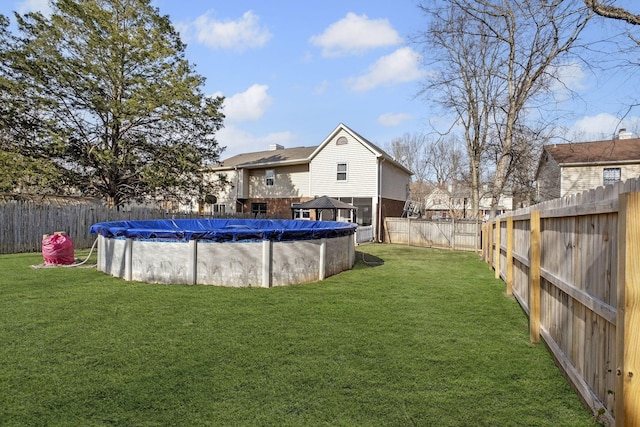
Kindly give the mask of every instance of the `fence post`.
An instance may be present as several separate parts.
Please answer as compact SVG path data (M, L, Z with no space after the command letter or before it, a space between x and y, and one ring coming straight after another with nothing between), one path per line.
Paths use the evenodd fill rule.
M619 201L618 230L618 268L616 336L616 349L615 422L616 426L640 426L640 369L640 309L640 237L640 193L621 193Z
M530 218L530 231L531 235L530 244L530 258L529 281L529 315L530 341L533 343L538 343L540 339L540 275L541 271L540 260L540 211L531 211Z
M483 226L483 259L487 264L489 261L489 252L490 254L489 247L489 224L490 223L486 222Z
M451 239L450 243L451 245L451 249L454 250L456 249L456 228L455 217L456 216L452 215L451 222L451 230L452 228Z
M491 268L492 266L493 268L493 238L492 240L493 234L493 224L490 220L487 223L487 231L488 237L487 241L488 245L488 251L487 262Z
M506 293L509 297L512 295L513 277L513 217L509 216L507 219L506 230L507 245L506 250Z
M495 272L495 278L500 280L500 261L501 247L500 249L501 243L501 221L499 217L496 220L496 244L495 242L496 247Z
M125 259L125 264L124 279L127 281L132 281L132 262L133 242L133 238L127 238L125 241L124 255Z
M272 241L268 240L263 240L262 249L262 281L261 286L265 288L270 288L272 285ZM323 255L321 252L320 261L323 264L320 268L321 274L323 274L322 270L324 263ZM320 277L321 281L324 277Z
M318 280L321 280L320 281L325 279L326 269L326 240L324 237L321 241L319 248L319 273Z
M486 262L487 255L486 244L486 225L483 224L481 227L481 236L482 234L481 240L482 260Z
M197 273L198 257L197 253L198 241L199 240L193 239L188 242L189 247L188 270L188 275L187 273L188 280L188 284L193 285L197 284Z

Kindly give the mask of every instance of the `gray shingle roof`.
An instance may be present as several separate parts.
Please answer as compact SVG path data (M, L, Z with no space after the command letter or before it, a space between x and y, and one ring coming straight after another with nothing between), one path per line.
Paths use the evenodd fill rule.
M240 166L244 167L259 166L285 162L306 161L317 147L297 147L295 148L281 149L239 154L226 159L222 163L222 167L229 167Z
M356 207L352 205L342 201L325 196L322 196L309 201L300 203L295 205L295 209L356 209Z

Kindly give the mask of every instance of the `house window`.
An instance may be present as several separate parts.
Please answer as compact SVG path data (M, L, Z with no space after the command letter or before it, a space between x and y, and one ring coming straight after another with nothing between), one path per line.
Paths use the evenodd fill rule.
M224 204L213 204L212 207L212 212L215 213L225 213L226 209L226 205Z
M337 180L340 181L347 181L347 163L338 163L337 166Z
M294 211L294 219L297 219L310 220L310 210L306 209L297 209L295 210Z
M604 168L603 173L603 185L608 185L613 184L620 181L621 179L621 168Z
M268 186L273 186L275 182L275 170L273 169L267 169L265 172L265 185Z
M348 143L348 141L346 137L342 136L336 140L336 145L344 145Z
M266 215L267 211L267 204L265 203L252 203L251 206L251 212L254 216L261 215Z

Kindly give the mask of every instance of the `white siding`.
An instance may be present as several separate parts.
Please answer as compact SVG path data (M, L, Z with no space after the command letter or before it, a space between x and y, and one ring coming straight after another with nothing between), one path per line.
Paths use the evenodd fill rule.
M215 194L217 198L217 203L226 205L226 210L227 212L235 210L235 206L236 190L235 186L236 180L236 171L226 171L224 172L217 172L209 174L207 179L214 183L219 181L219 175L225 176L230 184L224 188L222 188Z
M382 165L382 190L381 188L382 197L388 199L405 201L408 197L410 178L406 173L395 166L387 162L383 162Z
M597 166L563 167L561 174L561 196L578 193L598 187L603 185L603 169L608 168L621 167L621 180L623 181L640 176L640 165L599 165Z
M351 197L375 197L377 180L377 159L375 154L348 133L341 131L336 134L311 161L310 168L311 177L310 188L310 196ZM337 181L337 163L348 163L348 174L347 181ZM347 138L347 144L336 145L336 140L342 136Z
M309 166L305 164L303 165L297 165L251 170L249 176L249 193L251 198L278 198L307 197L309 193ZM266 186L265 181L265 171L268 169L275 169L275 180L273 186Z
M209 182L215 183L220 182L219 175L225 176L230 185L223 187L215 194L218 199L218 203L229 204L230 201L232 206L235 199L236 193L235 185L236 179L236 171L226 171L224 172L216 172L208 174L206 178Z

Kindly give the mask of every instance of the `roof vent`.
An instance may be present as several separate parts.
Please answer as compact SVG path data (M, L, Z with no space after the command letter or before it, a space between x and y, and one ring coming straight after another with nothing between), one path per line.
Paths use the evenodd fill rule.
M285 149L283 148L285 147L279 144L272 144L269 146L269 150L272 151Z
M619 130L618 139L631 139L632 137L632 132L627 132L625 128L622 128Z

